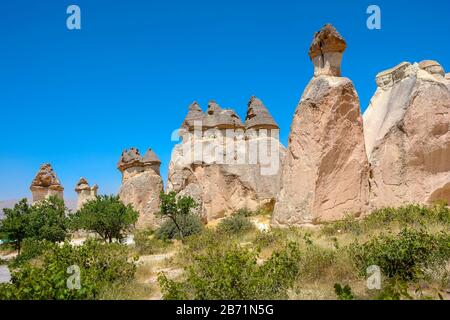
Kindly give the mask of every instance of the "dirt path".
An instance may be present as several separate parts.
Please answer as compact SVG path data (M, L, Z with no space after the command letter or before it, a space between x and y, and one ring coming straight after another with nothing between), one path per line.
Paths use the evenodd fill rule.
M153 288L152 295L147 299L152 300L162 300L162 294L157 280L158 274L162 272L166 274L169 279L175 279L179 277L183 273L183 269L179 268L175 268L171 266L171 260L175 255L177 251L167 252L168 253L149 255L141 256L137 263L141 273L143 273L143 275L139 277L139 281L149 285Z

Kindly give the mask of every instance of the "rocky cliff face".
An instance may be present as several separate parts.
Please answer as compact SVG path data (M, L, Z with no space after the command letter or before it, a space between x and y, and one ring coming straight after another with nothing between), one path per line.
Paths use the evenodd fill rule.
M341 72L340 63L345 46L345 41L331 25L326 25L321 31L315 34L309 55L315 66L314 77L307 86L295 113L290 132L288 150L282 174L282 185L275 208L272 220L273 225L282 226L324 222L343 218L347 214L360 214L366 210L369 190L368 181L369 167L365 151L362 120L358 96L350 79L340 77Z
M85 178L80 178L80 179L75 188L75 192L76 192L78 196L77 201L77 209L75 210L80 210L86 202L96 199L98 187L99 186L95 185L91 187L88 182Z
M163 183L160 174L160 166L161 162L153 151L149 149L143 158L135 147L130 149L123 151L122 155L117 166L122 173L122 184L119 193L120 199L126 204L130 204L140 213L136 227L141 229L148 227L154 227L160 224L161 220L155 215L159 210L159 200L160 194L163 190Z
M192 196L200 205L199 212L205 220L209 221L226 216L239 209L244 208L253 210L272 207L279 189L281 165L285 152L284 147L280 144L278 134L278 127L261 100L253 96L248 105L247 117L244 125L233 110L222 109L218 104L213 101L209 103L207 110L204 114L196 102L192 104L184 121L180 133L183 141L174 147L169 168L167 190L176 192L180 195Z
M63 188L58 178L51 165L47 163L41 166L39 170L31 184L30 189L32 193L32 199L33 203L46 199L51 196L56 196L63 199Z
M450 201L450 92L443 68L436 61L424 61L418 64L403 63L378 75L376 79L378 88L364 116L365 137L368 157L371 165L371 207L398 206L407 203L429 203L439 199Z

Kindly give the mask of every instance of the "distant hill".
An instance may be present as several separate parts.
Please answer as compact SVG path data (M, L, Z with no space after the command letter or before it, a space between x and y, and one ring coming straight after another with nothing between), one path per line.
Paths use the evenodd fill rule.
M20 199L12 199L8 200L0 200L0 219L4 218L3 217L3 209L6 208L13 208L14 206ZM73 199L65 199L65 203L68 208L72 211L75 211L76 209L77 204L77 200ZM28 199L29 204L31 200L32 199Z

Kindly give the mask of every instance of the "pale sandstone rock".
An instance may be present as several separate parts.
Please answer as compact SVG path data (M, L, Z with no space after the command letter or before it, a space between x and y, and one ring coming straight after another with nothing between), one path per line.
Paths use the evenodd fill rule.
M63 200L63 188L58 178L51 165L47 163L40 166L39 170L31 184L30 189L32 193L32 199L33 203L49 198L51 196L55 196Z
M216 102L210 102L206 113L202 114L197 104L192 104L182 126L186 131L182 133L183 141L174 147L169 168L167 190L176 192L180 195L193 197L199 205L198 212L205 221L212 221L228 215L239 209L246 208L252 210L256 210L260 208L271 208L279 188L282 161L285 153L284 147L280 144L277 133L273 139L270 135L279 128L263 104L259 99L252 97L249 103L245 126L233 110L222 109ZM249 161L252 155L258 155L258 148L265 148L268 156L275 154L280 157L278 163L274 165L265 161ZM226 130L230 130L242 138L241 142L226 138ZM192 156L195 145L200 146L200 156ZM194 131L194 121L200 122L199 131ZM215 153L216 147L223 147L223 152ZM254 151L250 152L249 144L256 146Z
M122 173L122 184L119 193L119 198L126 204L130 204L140 213L136 227L140 229L159 226L162 220L155 215L159 212L160 194L163 190L163 183L160 174L160 166L161 162L153 151L149 149L143 158L135 147L130 149L123 151L122 155L117 166Z
M78 196L77 201L77 209L75 210L80 210L86 202L93 200L97 197L98 186L94 185L91 187L86 179L82 177L78 182L75 188L75 192L76 192Z
M447 73L445 77L446 83L449 90L450 90L450 73Z
M444 75L443 67L434 61L425 61L418 64L403 63L401 67L402 71L398 72L398 67L389 70L381 74L391 81L380 81L377 76L378 88L364 115L364 126L367 151L371 168L371 186L370 201L372 209L389 206L398 206L408 203L430 203L440 199L450 201L450 135L449 131L450 119L450 95Z
M329 54L342 54L345 48L345 43L335 29L327 25L322 32L316 33L310 53L316 68L314 77L307 86L295 113L290 133L288 150L283 169L281 190L279 194L272 219L272 225L280 226L304 225L341 219L347 214L360 214L366 211L369 191L368 181L369 167L365 151L362 123L360 111L359 99L352 82L348 79L334 76L340 74L340 60L333 60L333 65L315 63L311 52L315 52L318 43L331 44L325 52ZM322 41L324 33L327 37Z

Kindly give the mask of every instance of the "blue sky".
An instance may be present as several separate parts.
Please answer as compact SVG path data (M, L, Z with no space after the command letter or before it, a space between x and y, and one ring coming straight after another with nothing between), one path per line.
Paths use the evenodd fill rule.
M85 176L90 182L99 184L101 193L117 193L122 178L116 164L124 148L135 146L142 150L152 147L162 160L162 172L165 180L173 142L170 138L171 132L181 124L189 104L196 99L205 109L208 100L215 99L221 106L233 108L244 118L248 99L254 94L264 101L281 128L281 140L286 143L293 114L302 92L312 76L312 66L307 53L314 32L330 21L347 40L348 47L343 60L343 75L353 80L361 100L361 109L365 109L376 88L374 78L377 73L404 61L437 60L450 71L449 0L422 1L334 0L311 1L239 0L202 1L74 0L3 0L0 5L0 137L0 200L30 196L29 185L42 162L52 163L70 198L75 198L74 187L80 176ZM366 26L366 8L372 4L380 5L382 12L382 30L369 30ZM66 9L72 3L81 7L82 30L69 31L66 27Z

